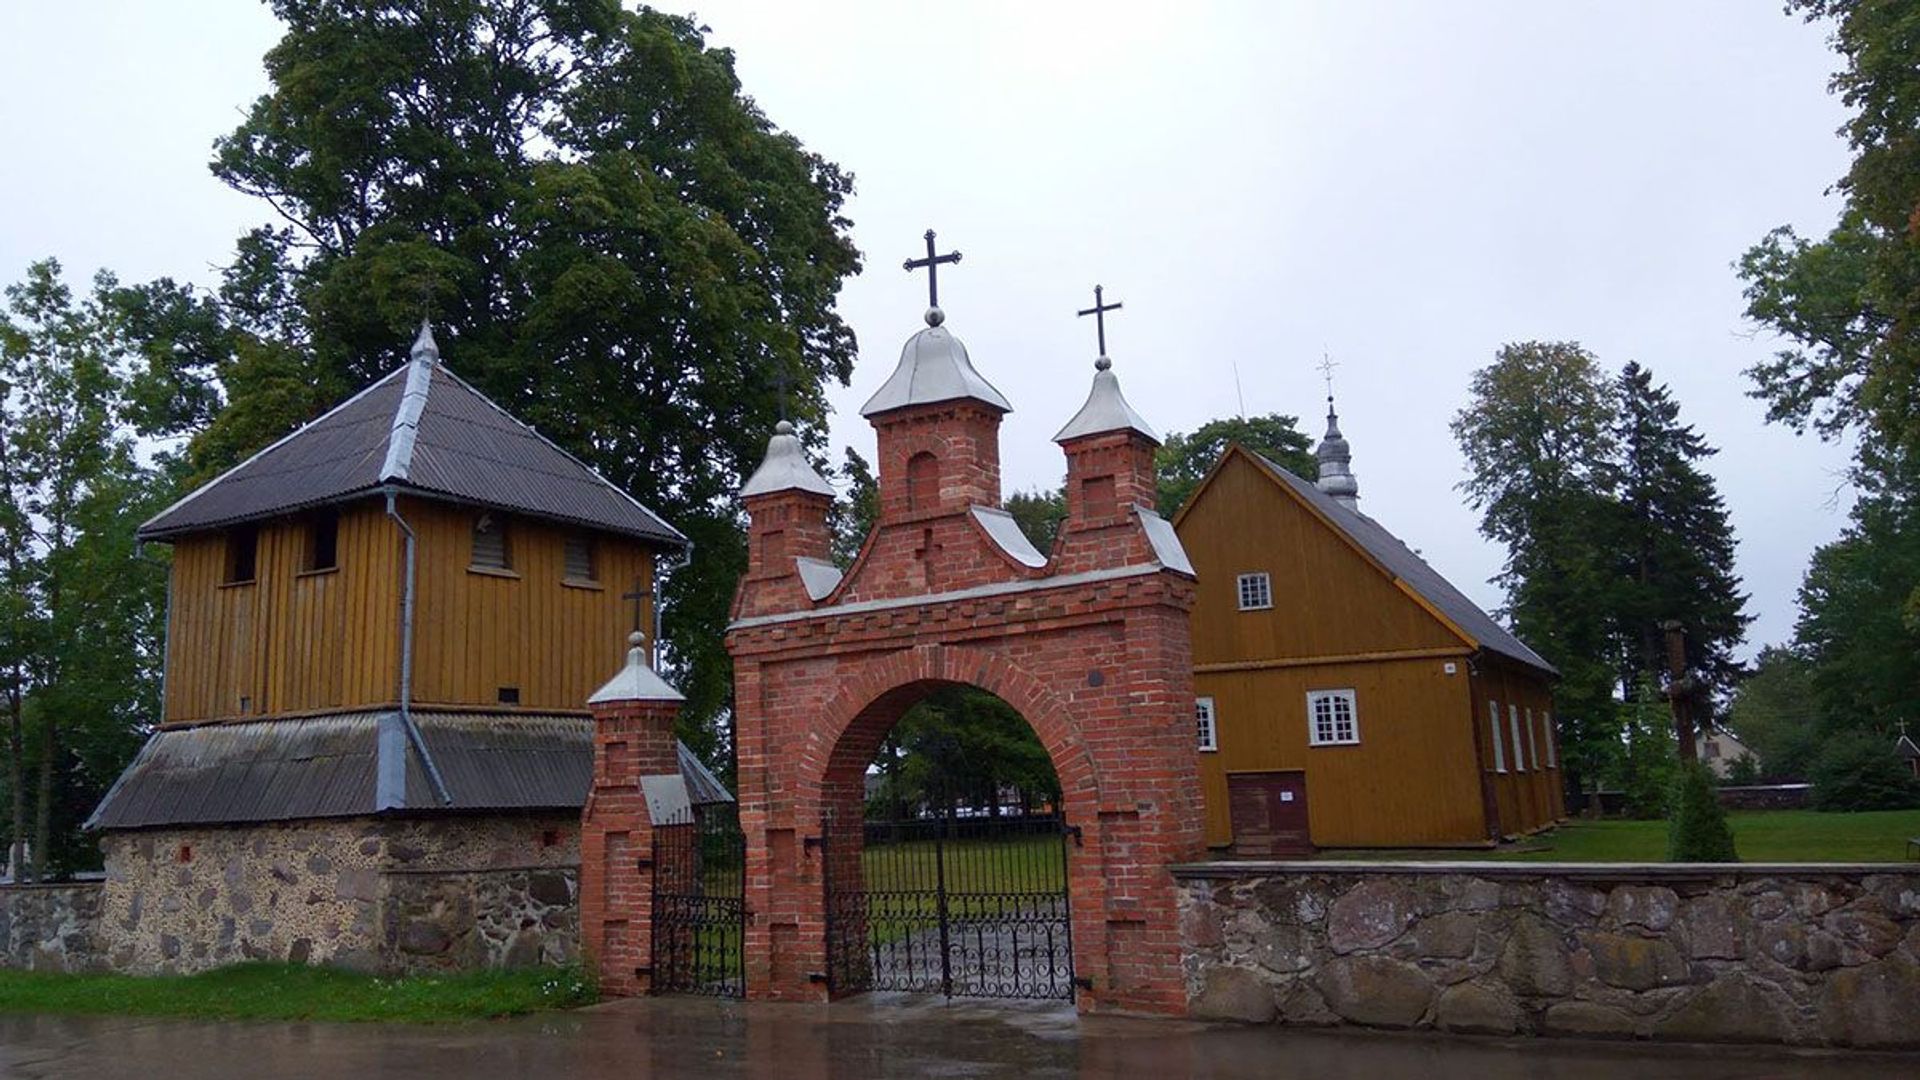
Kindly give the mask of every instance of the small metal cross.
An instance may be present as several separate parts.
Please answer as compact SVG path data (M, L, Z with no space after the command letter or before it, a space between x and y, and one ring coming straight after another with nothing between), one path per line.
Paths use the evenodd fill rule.
M788 396L791 379L783 363L778 365L774 374L774 380L777 389L779 416L779 420L790 420L788 409Z
M645 632L642 623L644 602L653 596L652 590L644 588L644 582L640 579L636 579L633 590L622 594L621 600L630 600L634 602L634 613L633 632Z
M1097 284L1094 288L1096 302L1094 306L1077 312L1077 316L1095 315L1096 320L1099 355L1103 357L1107 354L1104 332L1104 314L1108 311L1120 310L1124 304L1117 302L1110 305L1103 304L1103 286Z
M925 267L929 273L929 306L938 308L937 281L937 266L943 264L958 264L963 257L958 250L945 255L936 255L934 230L928 229L924 235L927 253L924 259L907 259L903 266L908 272Z
M1332 401L1333 397L1332 378L1333 372L1339 365L1331 360L1330 355L1323 350L1323 359L1318 369L1322 374L1326 384L1328 400Z

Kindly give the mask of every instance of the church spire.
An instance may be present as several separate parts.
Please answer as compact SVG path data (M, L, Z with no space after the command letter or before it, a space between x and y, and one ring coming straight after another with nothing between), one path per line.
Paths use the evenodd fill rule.
M1327 396L1328 408L1326 433L1315 452L1319 468L1318 488L1343 506L1357 511L1359 484L1350 467L1351 457L1350 445L1339 429L1332 390L1331 375L1334 365L1330 358L1324 358L1321 370L1327 382Z

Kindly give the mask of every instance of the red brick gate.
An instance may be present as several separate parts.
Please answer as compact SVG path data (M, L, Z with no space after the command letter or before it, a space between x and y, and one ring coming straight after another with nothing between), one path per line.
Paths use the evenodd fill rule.
M1179 1013L1185 1009L1171 864L1200 856L1202 840L1188 618L1193 596L1191 569L1170 526L1153 512L1155 435L1125 402L1103 357L1088 402L1057 437L1067 456L1068 516L1051 553L1036 552L1000 507L997 429L1009 405L977 372L934 308L925 329L908 341L898 371L863 410L878 431L880 508L877 525L844 577L828 561L830 488L808 465L798 440L784 423L770 442L766 461L741 493L751 519L749 568L737 595L727 643L734 659L740 817L747 839L747 985L752 998L815 1000L825 997L824 823L861 820L865 771L886 733L910 706L944 683L989 690L1021 712L1047 748L1061 784L1067 820L1082 831L1069 856L1074 966L1082 1008ZM835 869L856 873L860 857L837 845Z

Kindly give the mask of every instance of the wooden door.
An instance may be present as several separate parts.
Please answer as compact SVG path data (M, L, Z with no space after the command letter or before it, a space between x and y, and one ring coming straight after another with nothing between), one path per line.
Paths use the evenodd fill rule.
M1308 855L1314 850L1309 827L1305 773L1301 770L1228 772L1229 814L1232 836L1229 852L1236 856L1262 857Z

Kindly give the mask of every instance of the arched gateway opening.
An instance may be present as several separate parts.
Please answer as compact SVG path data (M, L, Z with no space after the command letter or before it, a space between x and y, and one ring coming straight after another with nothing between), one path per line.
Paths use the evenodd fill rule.
M977 372L936 306L903 351L900 366L863 409L878 434L878 515L858 555L844 572L829 559L832 489L811 467L792 427L782 423L741 494L750 522L749 565L737 592L727 639L734 662L738 805L746 852L744 966L748 997L817 1001L874 986L892 961L941 960L944 986L999 940L978 924L976 954L954 953L955 904L976 915L991 905L976 894L1014 893L996 908L1007 920L1048 918L1066 941L1046 944L1049 958L1064 958L1079 1008L1181 1013L1185 1009L1172 865L1202 853L1188 613L1193 601L1192 570L1170 525L1154 512L1153 433L1125 401L1103 357L1087 402L1055 438L1067 454L1066 516L1049 552L1038 551L1000 504L998 426L1009 405ZM993 882L960 898L940 880L945 871L986 873L944 860L961 814L936 827L915 814L895 832L868 827L866 788L875 753L911 706L950 686L983 690L1018 712L1040 742L1057 783L1058 907ZM945 952L918 948L942 929L938 905L947 904ZM891 844L904 861L890 868L878 861ZM886 948L904 940L911 946L890 958ZM1018 948L1040 948L1024 929Z
M1074 830L1066 824L1057 776L1044 746L1015 708L989 692L958 683L909 684L883 695L855 718L830 756L822 853L827 939L827 988L835 996L875 990L994 998L1071 998L1073 991L1069 871Z

